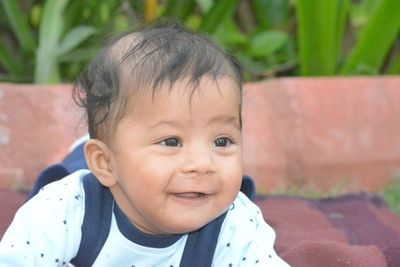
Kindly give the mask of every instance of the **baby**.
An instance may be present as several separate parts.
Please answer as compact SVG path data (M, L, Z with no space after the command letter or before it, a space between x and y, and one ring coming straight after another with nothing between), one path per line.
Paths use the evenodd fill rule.
M275 232L265 222L259 208L239 191L242 179L241 109L242 95L240 72L237 62L207 38L193 33L176 24L150 26L140 31L126 34L105 47L90 64L86 73L76 84L75 89L81 103L86 108L90 139L84 144L84 154L89 170L81 169L62 179L47 186L20 208L0 244L0 266L65 266L71 264L75 266L134 266L138 267L161 266L269 266L273 267L288 266L274 251Z

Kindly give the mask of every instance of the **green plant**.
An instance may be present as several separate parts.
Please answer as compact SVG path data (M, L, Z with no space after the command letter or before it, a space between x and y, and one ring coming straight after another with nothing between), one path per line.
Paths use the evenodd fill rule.
M398 215L400 216L400 178L397 178L391 183L387 185L381 193L381 194L388 205L392 211L393 211Z
M202 14L192 13L197 18L188 21L197 21L193 29L204 31L211 35L227 49L235 54L245 65L246 69L251 70L247 74L247 79L257 79L269 76L293 75L314 76L324 75L399 74L400 70L399 42L400 21L397 16L400 12L400 2L396 0L336 0L316 1L304 0L288 1L253 0L247 1L226 1L196 1L197 3L205 2Z
M296 8L298 21L298 36L300 71L301 75L332 75L335 73L340 53L340 45L342 41L344 30L346 16L349 6L349 0L332 0L320 1L298 0Z
M205 0L171 0L161 1L157 7L152 0L142 1L115 0L111 1L89 0L83 1L77 0L12 1L2 0L3 9L0 14L7 19L1 22L4 30L1 34L6 41L0 45L0 65L2 69L0 80L23 82L48 83L55 83L72 80L76 73L96 52L98 45L97 40L106 33L127 29L129 24L141 25L148 22L154 17L172 17L180 19L188 26L195 30L205 32L213 37L227 49L237 55L256 76L247 76L250 80L258 76L262 77L271 69L282 63L286 64L287 58L282 51L289 41L289 34L283 30L274 28L278 24L283 25L283 19L278 17L268 20L260 10L264 8L268 14L272 14L270 1L253 1L244 8L237 8L247 2L238 0L223 0L219 1ZM244 22L252 20L253 10L257 10L258 18L264 23L252 22L243 28ZM289 9L288 0L284 0L285 5L279 7L284 15ZM238 19L234 18L239 13Z
M358 3L347 0L330 0L322 1L296 0L296 6L298 22L299 54L300 74L305 75L337 75L378 74L384 72L385 60L389 61L387 69L394 74L398 69L398 60L395 56L388 58L391 49L399 52L398 48L394 45L399 38L400 24L400 2L396 0L363 0ZM343 47L342 42L350 37L356 40L352 47ZM350 24L344 24L349 19ZM355 31L354 37L350 34Z
M9 25L15 36L19 44L20 49L20 53L15 57L12 55L17 52L10 49L2 42L0 42L0 61L1 65L9 75L8 78L11 80L30 75L26 71L27 69L22 67L22 66L19 62L22 58L31 57L34 53L36 47L34 39L30 30L27 23L26 18L19 8L16 1L1 1L2 6L5 14L2 14L8 19Z
M388 53L394 42L398 37L400 29L400 21L399 17L400 11L400 2L396 0L382 0L377 6L373 12L366 26L360 33L356 44L350 53L343 67L342 72L344 74L378 74L380 69L381 69Z
M290 5L288 0L284 0L278 2L262 0L246 1L235 0L235 1L224 0L222 1L196 1L201 7L200 12L194 12L187 16L185 20L186 25L198 31L205 32L210 35L227 50L235 55L244 65L247 71L245 78L252 80L275 74L276 72L294 68L296 61L294 47L294 39L290 37L289 21Z
M89 26L76 26L64 34L64 25L63 14L68 1L69 0L63 0L55 1L47 0L44 5L40 25L38 46L36 56L34 80L37 83L52 83L59 82L61 79L59 61L60 57L64 56L83 42L97 30L93 27Z
M246 71L244 76L246 80L254 80L277 76L291 76L400 74L400 21L397 16L400 12L400 0L326 0L322 1L300 0L161 0L112 0L108 1L96 0L0 0L0 81L48 83L69 82L73 80L79 70L94 56L101 40L113 33L143 25L156 18L170 17L181 20L188 28L208 34L242 62Z
M96 43L89 38L101 32L101 27L108 24L107 20L114 14L117 9L119 1L108 1L106 6L102 1L88 0L83 6L82 1L66 0L54 1L48 0L35 4L31 2L25 10L22 5L22 1L14 1L2 0L1 4L4 15L7 19L4 23L7 27L2 32L2 37L8 41L0 44L0 65L5 71L1 76L1 80L42 83L59 83L65 79L70 81L81 64L92 58L97 49Z

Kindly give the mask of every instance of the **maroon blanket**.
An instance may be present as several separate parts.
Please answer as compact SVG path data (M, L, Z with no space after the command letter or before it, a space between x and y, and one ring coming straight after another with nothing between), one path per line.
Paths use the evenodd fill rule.
M257 204L262 208L265 218L276 231L277 235L276 248L278 254L294 267L331 267L346 266L379 267L383 266L400 267L400 218L395 216L387 207L381 198L375 195L363 193L364 194L354 194L336 198L314 201L297 198L281 197L271 197L257 200Z
M277 234L276 249L279 255L294 267L339 267L344 266L359 267L400 267L400 218L394 215L377 195L365 194L351 195L336 198L313 201L299 198L283 197L273 197L259 198L255 201L262 209L266 220L275 230ZM24 202L25 195L2 190L0 194L0 236L2 236L7 226L11 221L16 209Z

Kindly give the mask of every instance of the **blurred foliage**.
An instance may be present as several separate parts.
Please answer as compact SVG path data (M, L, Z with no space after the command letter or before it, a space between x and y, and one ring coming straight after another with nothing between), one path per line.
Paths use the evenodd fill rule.
M388 184L381 193L382 196L392 211L394 211L399 217L400 215L400 177L396 177L392 182L393 183Z
M117 32L138 28L156 19L168 17L180 20L189 28L210 35L228 51L236 56L243 64L247 70L244 76L247 81L279 76L356 75L400 74L400 40L399 36L400 24L400 0L326 0L322 1L304 0L128 0L0 0L0 81L48 83L71 82L79 71L94 55L104 39Z

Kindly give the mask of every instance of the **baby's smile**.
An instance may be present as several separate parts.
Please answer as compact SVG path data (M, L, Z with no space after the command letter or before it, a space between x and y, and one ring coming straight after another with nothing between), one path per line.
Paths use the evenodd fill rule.
M190 199L195 198L203 198L208 196L210 195L199 192L188 192L184 193L175 193L172 195L180 198L186 198Z

